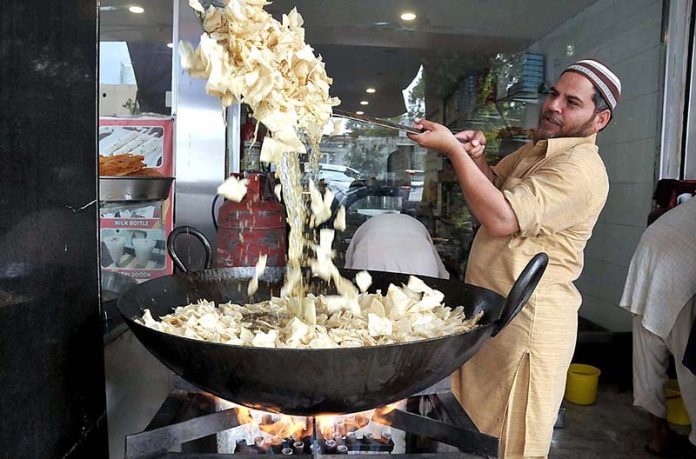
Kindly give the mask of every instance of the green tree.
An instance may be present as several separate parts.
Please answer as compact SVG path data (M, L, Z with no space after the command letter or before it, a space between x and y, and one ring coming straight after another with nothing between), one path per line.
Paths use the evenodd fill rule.
M381 130L383 130L390 134L395 131L377 127L368 131L377 135L362 135L353 137L351 142L344 160L349 167L359 170L364 177L378 177L387 171L387 159L390 153L390 143L389 141L392 136L379 135Z
M407 111L407 115L410 120L412 120L425 117L425 80L423 76L423 69L422 66L416 78L415 84L411 86L406 99Z
M349 131L349 136L354 139L357 139L363 137L394 137L398 136L398 131L380 126L353 120L348 120L346 124L346 130ZM386 118L391 121L398 122L400 120L392 118L392 119Z

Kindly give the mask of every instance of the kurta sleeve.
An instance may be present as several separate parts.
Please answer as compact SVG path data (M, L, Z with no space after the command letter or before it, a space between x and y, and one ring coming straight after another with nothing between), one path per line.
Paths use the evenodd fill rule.
M550 162L528 177L521 180L503 192L517 218L521 236L528 237L556 233L584 221L604 203L608 189L608 181L603 164L583 158L583 155L570 154Z
M519 150L514 153L508 155L502 159L495 165L490 167L495 177L494 184L496 188L500 189L505 180L513 171L516 165L519 161L520 155Z

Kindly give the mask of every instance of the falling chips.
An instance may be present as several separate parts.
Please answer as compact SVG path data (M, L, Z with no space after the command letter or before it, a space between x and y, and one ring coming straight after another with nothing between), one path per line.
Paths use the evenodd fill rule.
M305 35L302 16L294 8L278 21L263 9L269 2L262 0L229 0L223 8L210 7L206 10L198 0L190 0L189 5L202 17L204 30L197 48L183 41L179 46L181 64L193 77L206 79L205 92L221 99L223 107L242 102L250 106L256 118L269 129L271 136L266 138L262 150L262 160L276 163L282 152L304 152L304 146L297 133L306 133L311 144L318 144L325 126L330 120L332 108L341 102L329 96L329 88L332 80L327 76L322 58L315 56L312 48L304 42Z
M345 208L342 204L338 209L334 221L334 228L339 231L346 231L346 213Z
M356 274L355 281L356 284L360 290L363 294L369 288L372 283L372 278L368 271L361 271Z
M225 182L218 187L217 194L221 195L227 199L240 203L246 194L249 180L245 178L239 179L234 176L230 176Z
M290 295L302 295L302 280L298 270L303 263L301 256L305 245L301 238L304 222L304 209L297 209L301 202L299 187L299 165L296 155L306 152L305 141L312 146L314 156L319 154L319 145L324 128L331 118L332 108L341 102L329 96L331 80L326 73L324 63L306 43L302 16L294 9L277 21L264 8L269 2L262 0L226 0L223 6L204 7L198 0L189 0L189 4L201 18L204 30L197 48L186 42L179 43L179 52L182 66L192 77L206 80L205 89L208 94L220 98L223 108L238 103L247 103L257 120L269 129L261 149L260 161L275 163L283 185L290 232L286 281L282 293ZM331 214L325 217L323 212L320 218L326 221ZM236 200L240 193L230 193ZM293 160L288 159L289 154L295 156Z
M253 295L258 289L258 281L260 276L264 273L266 266L267 259L267 255L264 254L259 257L255 266L255 271L253 276L249 283L247 288L247 292L249 296Z
M329 220L332 214L331 207L334 198L334 194L327 187L323 195L315 185L314 181L310 179L309 182L309 189L311 200L311 210L313 218L313 223L311 226L316 227Z

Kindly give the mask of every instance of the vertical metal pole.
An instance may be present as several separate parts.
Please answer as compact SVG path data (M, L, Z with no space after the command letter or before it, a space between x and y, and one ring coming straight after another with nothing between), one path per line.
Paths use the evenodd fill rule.
M174 33L175 47L173 55L173 112L176 121L175 142L175 173L176 177L175 226L189 225L197 228L207 237L213 247L217 245L217 236L211 217L210 211L217 188L226 178L226 156L227 128L224 122L224 112L218 98L209 96L205 92L205 81L191 78L187 72L181 68L178 52L178 45L181 40L189 41L196 46L203 31L199 21L190 7L187 1L175 0L174 17ZM196 240L182 238L177 244L177 249L187 266L202 268L204 257L204 252Z
M686 148L686 155L696 155L693 147L688 146L694 142L694 135L687 131L685 136L683 131L690 128L694 118L691 108L693 99L696 95L691 96L685 91L691 76L687 72L688 63L691 57L689 40L691 25L692 0L665 0L663 8L667 23L663 25L664 57L664 72L662 91L663 95L660 152L659 162L657 166L657 179L668 178L679 179L682 159L682 153ZM686 102L689 106L684 111Z

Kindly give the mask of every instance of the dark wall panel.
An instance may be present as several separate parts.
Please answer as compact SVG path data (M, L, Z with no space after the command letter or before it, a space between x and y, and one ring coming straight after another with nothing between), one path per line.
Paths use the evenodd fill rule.
M0 458L106 457L103 359L98 297L97 185L96 170L97 2L84 0L45 2L30 0L3 0L0 14Z

